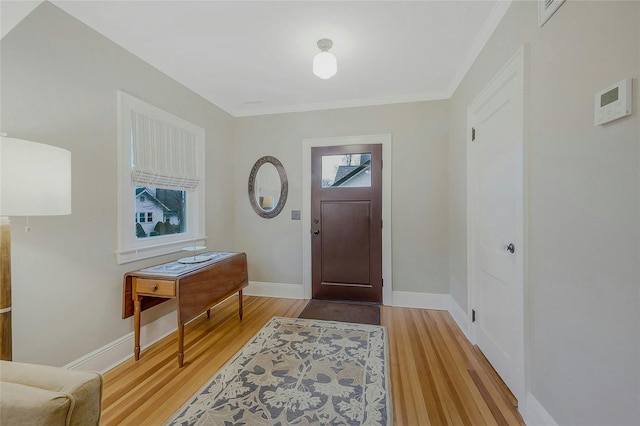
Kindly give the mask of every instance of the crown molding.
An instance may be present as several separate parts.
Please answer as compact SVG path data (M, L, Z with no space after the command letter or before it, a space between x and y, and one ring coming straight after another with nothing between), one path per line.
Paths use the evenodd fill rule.
M448 99L452 94L448 91L439 92L419 93L407 95L384 97L368 98L317 103L297 105L290 105L242 111L237 111L225 110L236 118L242 117L266 115L285 113L304 112L346 108L386 105L392 104L418 102Z

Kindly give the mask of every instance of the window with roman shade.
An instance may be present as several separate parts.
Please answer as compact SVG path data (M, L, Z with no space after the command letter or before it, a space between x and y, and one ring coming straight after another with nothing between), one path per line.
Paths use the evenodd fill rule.
M184 129L165 122L154 119L136 111L131 111L131 141L133 157L132 168L132 182L138 186L148 186L191 191L197 187L199 179L196 167L196 134Z
M123 263L179 251L187 246L204 244L204 129L196 125L123 92L118 91L118 162L119 166L118 245L116 252L118 263Z

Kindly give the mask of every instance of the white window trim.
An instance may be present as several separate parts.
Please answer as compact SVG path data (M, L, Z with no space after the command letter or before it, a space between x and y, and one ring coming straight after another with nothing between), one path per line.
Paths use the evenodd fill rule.
M118 233L118 246L115 252L118 264L126 263L181 251L184 247L192 245L203 245L205 240L204 179L205 168L204 163L204 148L205 134L204 129L165 111L153 106L122 91L117 91L118 115L118 221L117 225ZM159 236L151 238L138 239L135 234L135 223L130 220L136 214L134 185L131 178L131 144L130 135L132 110L146 115L157 120L164 121L178 127L184 128L196 134L197 153L197 171L199 179L199 183L195 190L187 192L187 229L185 233Z

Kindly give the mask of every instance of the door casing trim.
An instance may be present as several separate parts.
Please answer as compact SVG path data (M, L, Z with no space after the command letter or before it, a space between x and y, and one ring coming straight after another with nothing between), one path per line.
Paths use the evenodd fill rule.
M303 251L303 279L304 297L310 300L312 293L311 258L311 151L311 147L337 146L367 144L381 144L383 164L382 175L382 216L384 225L382 231L382 261L383 291L383 305L392 305L392 254L391 239L392 232L391 209L391 167L392 139L391 134L380 134L376 135L369 135L338 137L316 138L303 139L303 200L302 229Z

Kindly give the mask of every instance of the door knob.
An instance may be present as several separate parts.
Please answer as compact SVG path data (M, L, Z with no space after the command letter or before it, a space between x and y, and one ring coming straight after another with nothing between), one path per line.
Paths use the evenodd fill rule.
M505 249L505 251L507 251L511 253L514 253L515 251L515 247L513 243L510 243L504 247Z
M313 230L313 234L317 235L321 232L317 229L315 230Z

